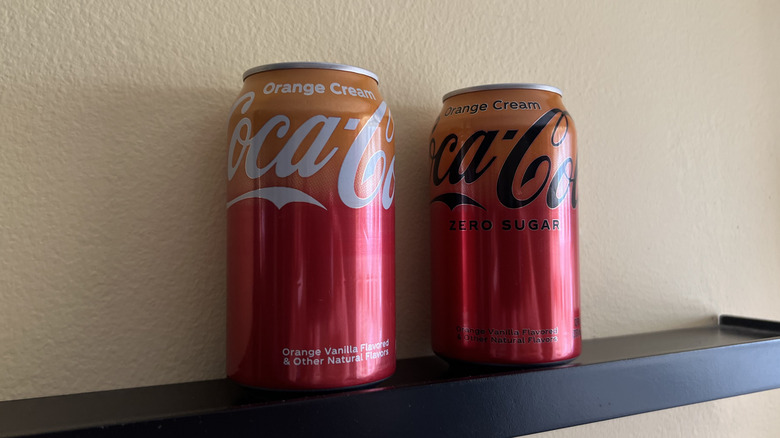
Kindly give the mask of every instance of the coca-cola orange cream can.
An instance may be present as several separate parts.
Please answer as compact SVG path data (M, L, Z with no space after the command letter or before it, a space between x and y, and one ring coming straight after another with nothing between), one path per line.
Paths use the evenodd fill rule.
M244 86L230 111L227 138L227 376L244 385L275 390L326 390L367 385L389 377L395 370L394 231L394 124L388 107L379 90L377 75L360 68L336 64L314 63L286 63L258 66L244 73Z
M560 90L550 86L535 84L498 84L461 89L446 94L429 142L432 275L432 339L434 352L449 360L494 365L534 365L564 363L580 355L581 346L577 202L577 158L576 135L573 119L563 105Z

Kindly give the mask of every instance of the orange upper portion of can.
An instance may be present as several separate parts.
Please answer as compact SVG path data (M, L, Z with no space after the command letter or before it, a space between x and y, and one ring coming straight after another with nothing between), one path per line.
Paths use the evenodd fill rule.
M297 63L293 64L274 64L249 70L245 75L244 85L231 111L228 126L228 202L238 201L264 188L292 193L290 189L315 199L324 208L340 199L342 205L358 208L379 197L384 205L391 203L394 190L394 126L390 112L379 91L376 76L361 68L332 64Z
M540 86L529 86L525 84L501 84L457 90L447 94L430 139L429 153L432 160L431 177L431 199L447 193L462 193L482 205L499 200L506 207L517 208L535 199L544 204L547 191L559 192L560 197L572 197L575 193L565 193L576 177L576 134L573 121L563 105L559 92ZM550 193L551 207L557 205L554 196ZM564 184L562 179L571 180L571 184Z

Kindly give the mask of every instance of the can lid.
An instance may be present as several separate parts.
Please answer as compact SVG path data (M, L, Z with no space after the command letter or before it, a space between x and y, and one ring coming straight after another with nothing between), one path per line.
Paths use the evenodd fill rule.
M498 84L492 84L476 86L458 89L445 94L441 100L444 101L451 97L462 94L473 92L486 90L509 89L519 89L540 90L552 92L562 96L561 90L555 87L543 84L527 83L502 83Z
M248 70L243 74L243 80L246 80L250 76L261 72L285 69L316 69L337 70L355 73L367 76L379 83L377 75L370 71L357 67L348 65L340 64L317 62L285 62L283 63L279 63L267 64L255 67Z

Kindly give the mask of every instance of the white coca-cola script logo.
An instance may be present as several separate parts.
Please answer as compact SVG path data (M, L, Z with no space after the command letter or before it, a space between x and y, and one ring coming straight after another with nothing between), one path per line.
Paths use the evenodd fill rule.
M339 147L334 147L323 159L316 161L343 118L316 115L308 119L295 130L275 157L263 167L258 167L258 158L266 138L271 134L281 139L286 136L291 125L289 117L280 114L272 117L251 137L252 121L247 117L242 118L234 127L228 150L228 181L232 180L242 163L247 177L255 180L273 169L277 177L285 178L296 173L305 178L314 175L330 161ZM389 163L384 150L377 150L368 158L365 166L360 165L370 143L386 113L389 120L384 135L387 142L392 141L394 131L390 113L383 101L358 133L348 150L340 168L337 185L340 199L347 207L360 208L370 203L380 192L383 209L389 209L394 199L394 156ZM227 208L242 200L252 198L268 199L279 209L288 203L299 202L308 203L326 209L324 205L308 194L298 189L284 186L260 187L240 195L227 203ZM240 97L230 110L232 115L241 104L240 114L246 114L255 98L254 92L248 92ZM355 182L359 179L363 186L373 175L381 164L381 178L376 178L377 184L363 196L357 193ZM305 138L316 132L319 126L318 132L301 159L294 163L293 159ZM357 130L360 119L349 118L342 129L350 131Z

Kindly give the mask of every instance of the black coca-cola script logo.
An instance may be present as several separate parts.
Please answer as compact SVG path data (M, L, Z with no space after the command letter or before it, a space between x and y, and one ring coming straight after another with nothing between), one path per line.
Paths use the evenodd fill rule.
M558 109L551 109L539 118L520 138L512 148L500 169L497 180L496 189L497 196L502 205L508 208L521 208L533 202L546 190L546 203L549 208L554 209L563 203L566 197L570 195L571 208L576 208L577 204L576 187L577 165L572 157L568 157L561 162L557 169L553 169L553 161L549 155L542 154L536 157L522 170L520 166L533 143L550 123L555 123L549 139L552 148L558 148L568 136L570 116L568 112ZM473 133L465 140L449 165L442 162L445 148L454 153L459 143L458 136L452 133L446 136L438 146L432 137L430 144L431 172L433 184L438 186L445 182L453 185L464 181L467 185L476 181L495 163L497 157L487 155L500 130L481 130ZM471 205L485 209L480 203L466 195L458 192L449 192L435 197L430 203L442 202L452 209L459 205ZM538 181L542 171L544 179L530 196L518 200L513 191L513 184L518 173L522 174L520 188L524 187L532 181ZM513 140L518 134L518 130L507 130L502 137L503 140ZM472 147L477 148L470 161L464 162Z

